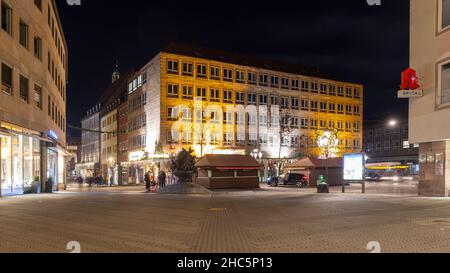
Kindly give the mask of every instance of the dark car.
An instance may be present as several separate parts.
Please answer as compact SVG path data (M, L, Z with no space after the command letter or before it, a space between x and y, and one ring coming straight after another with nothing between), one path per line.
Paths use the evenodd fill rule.
M309 183L309 180L307 176L303 174L301 174L289 173L283 180L283 185L295 185L299 187L307 187Z

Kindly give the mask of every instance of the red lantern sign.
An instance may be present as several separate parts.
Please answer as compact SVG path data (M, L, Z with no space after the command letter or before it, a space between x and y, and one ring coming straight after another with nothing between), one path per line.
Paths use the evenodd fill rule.
M419 88L420 87L419 82L416 71L414 69L408 68L402 74L402 80L401 89L404 90L415 90Z

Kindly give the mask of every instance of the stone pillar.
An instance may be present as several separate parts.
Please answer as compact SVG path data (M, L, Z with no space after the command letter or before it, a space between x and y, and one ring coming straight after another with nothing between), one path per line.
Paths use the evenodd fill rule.
M47 149L48 149L47 144L48 146L47 142L42 141L40 142L41 150L41 165L40 163L41 171L41 192L44 192L45 190L45 184L47 180L47 154L48 156Z

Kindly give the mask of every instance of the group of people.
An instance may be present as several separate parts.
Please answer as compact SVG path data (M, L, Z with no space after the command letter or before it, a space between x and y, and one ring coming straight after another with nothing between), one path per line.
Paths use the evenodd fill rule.
M159 187L159 189L163 189L166 187L167 177L166 173L164 171L160 171L158 175L157 179L149 172L146 173L144 178L146 190L148 192L153 191L151 192L155 192Z

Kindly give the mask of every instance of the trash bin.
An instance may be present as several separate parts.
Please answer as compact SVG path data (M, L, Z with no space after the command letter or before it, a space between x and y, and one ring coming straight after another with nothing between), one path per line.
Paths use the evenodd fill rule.
M320 193L329 193L329 185L327 183L326 179L324 175L320 175L317 181L317 192Z

